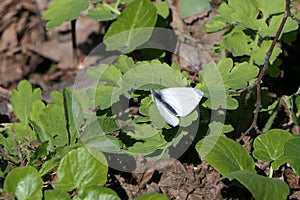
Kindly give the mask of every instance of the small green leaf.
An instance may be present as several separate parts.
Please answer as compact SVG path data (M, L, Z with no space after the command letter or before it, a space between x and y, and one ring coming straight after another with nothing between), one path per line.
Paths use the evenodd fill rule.
M287 142L285 146L285 155L288 159L288 161L295 170L299 176L300 174L300 159L299 155L300 149L300 138L296 138L288 141Z
M257 65L263 65L265 61L265 57L267 52L268 52L270 47L272 43L272 41L268 41L264 40L259 48L255 49L251 54L251 57ZM282 52L280 48L275 46L274 51L273 49L272 54L270 58L270 64L274 64L273 63L281 52Z
M157 10L157 14L161 16L161 17L165 19L169 16L170 12L169 7L167 2L159 2L155 4L154 4Z
M147 137L143 139L145 141L141 142L135 142L133 146L129 147L128 148L127 152L131 154L149 154L154 152L160 149L165 147L168 143L167 142L164 138L161 133L161 131L159 131L159 132L151 137ZM135 134L130 134L133 135Z
M108 172L107 162L103 154L99 151L92 148L87 149L82 147L71 151L63 157L61 161L57 170L57 177L58 181L55 185L57 189L64 191L70 191L76 189L81 189L88 186L101 186L106 182L107 178L107 170Z
M151 193L143 195L142 195L138 197L134 198L134 200L168 200L168 196L167 198L165 195L158 193Z
M58 0L51 2L48 7L50 8L44 13L43 18L47 20L49 20L46 25L46 28L49 29L60 26L63 22L67 22L77 18L79 17L80 13L88 7L89 3L87 0Z
M4 130L1 130L0 139L0 144L3 145L4 149L7 155L8 154L13 155L17 155L17 148L15 142L15 140L13 136L12 130L10 126L7 127L6 126Z
M135 64L132 58L127 56L123 54L119 56L118 60L118 64L115 66L124 74L130 70L130 69L134 68Z
M88 69L88 75L92 77L93 79L106 82L113 83L115 84L116 83L121 79L122 75L121 71L113 65L100 64L98 67L93 67Z
M222 179L228 178L230 180L235 179L241 183L243 185L251 192L255 199L264 200L270 200L268 199L276 200L280 200L287 199L287 197L289 193L289 188L287 184L283 181L277 179L269 178L259 175L253 172L247 171L236 171L225 175Z
M71 199L70 195L66 192L58 190L47 190L44 192L44 196L45 200L69 200Z
M112 86L98 85L97 89L96 87L95 100L95 104L96 108L98 106L102 109L106 109L112 106L112 94L115 89L116 88Z
M28 117L32 109L32 105L37 101L41 101L41 90L38 88L33 90L31 84L26 80L22 80L18 85L18 90L13 90L12 93L11 101L13 110L16 115L21 121L22 123L27 124L28 124Z
M250 36L247 36L243 31L236 28L237 29L234 29L228 34L223 37L223 42L227 48L231 49L232 51L233 56L238 57L236 56L250 55L252 48L251 44L253 41Z
M97 21L104 21L113 20L117 18L119 14L111 12L111 10L110 9L106 7L101 4L100 3L97 7L89 9L87 16L88 17L93 19Z
M148 0L136 0L125 8L115 22L112 23L104 37L104 42L107 46L107 50L120 50L126 53L130 52L139 46L147 41L150 37L157 19L157 14L156 9L152 2Z
M4 181L4 189L6 193L13 193L18 200L42 199L42 191L43 181L38 172L36 169L30 166L27 166L23 167L17 167L11 170Z
M180 10L179 15L182 18L190 17L191 16L202 13L211 9L211 8L210 4L208 0L180 0L178 4L179 10Z
M273 0L267 0L259 1L261 0L256 0L257 7L258 7L261 12L262 10L263 15L262 16L265 21L272 15L280 13L283 13L285 8L285 0L278 0L275 5L274 1L273 3Z
M257 159L268 162L270 162L274 161L278 159L284 155L284 147L287 141L292 139L293 137L289 132L279 129L272 129L263 134L259 135L254 141L253 146L254 147L253 156Z
M240 144L229 139L222 135L218 136L217 133L210 131L210 135L207 136L196 144L196 149L201 156L211 165L223 175L236 171L245 170L255 172L255 166L253 160L248 153L245 148L243 148Z
M94 187L90 187L84 188L78 192L78 196L75 196L74 200L96 199L103 200L120 200L120 198L117 194L116 192L109 188L104 187L100 187L92 186Z
M69 143L69 138L68 131L66 127L66 120L65 116L64 109L55 104L51 104L44 108L43 112L40 116L40 120L44 128L46 135L50 136L50 141L48 141L54 145L54 146L61 147Z

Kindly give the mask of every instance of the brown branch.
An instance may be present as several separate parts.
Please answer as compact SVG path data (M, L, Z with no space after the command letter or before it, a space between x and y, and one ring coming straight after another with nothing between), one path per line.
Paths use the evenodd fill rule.
M286 22L288 17L291 17L290 7L291 3L290 0L286 0L286 4L285 13L283 18L278 29L270 47L267 53L265 58L264 65L257 79L253 85L257 85L257 94L256 107L253 113L254 114L253 121L251 125L246 131L246 132L242 134L242 136L237 140L240 141L246 135L254 128L255 129L257 133L262 133L257 126L258 114L262 106L261 103L261 81L267 70L269 66L269 61L276 44L282 32L284 26Z

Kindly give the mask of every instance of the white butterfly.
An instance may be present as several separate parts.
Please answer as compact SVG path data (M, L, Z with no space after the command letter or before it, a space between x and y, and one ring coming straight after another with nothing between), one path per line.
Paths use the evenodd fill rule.
M152 99L156 106L160 114L165 121L170 125L174 127L178 125L179 123L179 119L175 116L183 117L189 115L196 107L198 105L200 101L203 96L203 92L201 90L193 88L182 87L178 87L176 88L169 88L161 90L157 92L153 90L151 90L152 95Z

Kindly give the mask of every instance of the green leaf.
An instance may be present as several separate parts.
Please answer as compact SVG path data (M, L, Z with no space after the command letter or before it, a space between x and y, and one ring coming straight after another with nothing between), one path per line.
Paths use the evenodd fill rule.
M100 64L98 67L93 67L88 69L88 75L92 77L93 79L106 82L113 83L115 84L116 83L121 79L122 75L121 71L113 65Z
M44 196L45 200L69 200L71 199L70 195L66 192L58 190L47 190L44 192Z
M94 187L90 187L84 188L78 192L78 196L76 196L72 199L77 200L95 199L112 200L120 200L120 198L117 194L116 192L109 188L96 186L92 186Z
M210 4L208 0L180 0L178 4L179 10L180 10L179 15L182 18L190 17L191 16L202 13L211 9L211 8Z
M107 50L120 50L124 53L130 52L139 46L147 41L150 37L157 19L157 14L156 9L152 2L148 0L136 0L125 8L115 22L112 23L104 37L104 42L107 46Z
M264 1L259 0L255 0L258 8L259 8L260 12L261 10L263 14L262 16L265 22L271 15L272 15L280 13L283 13L285 9L285 0L278 0L275 4L273 0L262 0Z
M124 74L130 70L130 69L134 68L135 64L132 58L127 56L123 54L121 55L120 55L118 59L118 63L116 65L117 68Z
M134 200L168 200L168 196L167 198L165 195L158 193L147 193L149 194L142 195L138 197L134 198Z
M113 12L108 8L101 4L100 3L97 7L89 9L87 16L88 17L93 19L97 21L104 21L113 20L117 18L118 16L118 14Z
M5 127L5 129L3 130L1 130L0 139L0 144L3 145L4 149L7 155L8 154L13 155L17 155L17 148L15 142L15 140L13 136L11 127Z
M50 136L50 144L55 145L53 146L61 147L69 143L69 138L68 131L66 127L66 120L65 116L64 109L55 104L51 104L53 105L47 105L46 109L45 107L43 111L43 112L40 116L40 121L42 124L45 131L46 135Z
M238 57L236 56L250 55L250 54L252 50L252 44L251 44L253 41L250 36L247 36L243 31L236 28L237 29L234 29L228 34L223 37L223 42L227 49L228 48L232 50L232 52L233 56Z
M170 12L169 7L167 2L159 2L154 4L157 10L157 14L161 16L162 18L167 19L168 15L169 17Z
M106 109L112 106L112 96L113 92L115 89L116 88L112 86L98 85L96 89L95 98L95 104L96 108L98 106L102 109Z
M70 142L71 144L75 143L76 139L78 136L78 131L81 125L82 123L83 125L83 111L80 103L75 92L68 88L64 88L63 93L63 99L65 114L67 121L66 121L68 129L70 136Z
M42 199L42 191L43 181L38 172L36 169L30 166L26 166L24 167L17 167L11 170L4 181L4 189L6 193L13 193L15 197L20 200L27 200L34 199L39 200L37 199Z
M263 134L259 135L254 141L253 146L254 147L253 156L257 159L267 162L271 162L276 160L283 156L284 154L284 149L286 142L292 139L293 139L293 137L289 132L279 129L272 129Z
M35 132L33 131L29 125L27 125L19 123L13 123L13 128L16 136L16 140L19 142L23 142L22 143L24 146L27 142L27 145L30 145L29 142L37 139Z
M265 61L265 57L267 52L268 52L270 47L272 43L272 41L268 41L264 40L259 48L255 49L251 54L251 57L257 65L263 65ZM273 63L281 52L282 52L280 48L275 46L275 47L270 58L270 64L274 64Z
M260 26L258 34L262 36L263 37L274 37L284 16L284 14L280 14L282 15L276 15L272 17L268 24L265 23ZM283 33L287 33L298 29L298 23L294 20L289 17L286 22L280 36L280 38Z
M51 2L48 7L49 7L47 11L43 14L43 18L47 20L49 20L46 25L47 30L60 26L63 22L67 22L70 21L79 17L80 13L88 7L89 3L87 0L57 0L52 2Z
M32 105L37 101L41 101L41 90L38 88L33 90L31 84L26 80L22 80L18 85L18 90L13 89L12 94L11 101L13 110L16 116L20 119L22 123L27 124L28 124L28 117L32 109Z
M161 133L161 131L159 131L159 132L151 137L149 137L143 138L143 142L135 142L133 146L129 147L128 148L127 152L130 154L149 154L154 152L162 148L166 147L167 143L168 144L166 140L164 138ZM133 135L135 134L130 134Z
M248 82L255 78L258 74L259 72L259 68L246 62L241 62L243 63L238 63L232 68L230 72L228 70L228 73L223 76L225 84L227 87L226 88L234 89L238 89L244 87L248 85Z
M295 170L299 176L300 174L300 159L299 155L300 147L300 138L296 138L288 141L287 142L285 146L285 155L288 159L288 161Z
M60 161L61 160L55 157L53 157L49 160L48 160L45 162L43 164L39 171L40 175L43 176L48 173L56 167L57 167Z
M218 171L223 175L236 171L245 170L255 172L255 166L253 160L248 153L245 148L243 148L240 144L229 139L222 135L218 136L217 133L210 131L210 135L207 136L199 142L197 143L196 148L197 151L200 155L204 159Z
M241 183L243 185L251 192L255 199L264 200L270 200L268 199L276 200L280 200L287 199L287 197L289 193L289 188L287 184L283 181L277 179L269 178L259 175L253 172L247 171L238 171L227 174L221 179L229 178L228 179L230 180L235 179Z
M71 151L63 157L57 170L57 177L58 181L55 185L57 189L64 191L70 191L76 189L81 189L85 187L92 186L101 186L106 182L107 178L108 167L107 166L107 162L103 154L97 150L91 148L87 149L83 147L79 148Z

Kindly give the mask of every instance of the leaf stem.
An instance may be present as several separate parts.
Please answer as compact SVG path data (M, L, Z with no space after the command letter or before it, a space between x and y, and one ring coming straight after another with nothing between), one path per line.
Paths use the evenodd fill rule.
M288 17L292 17L291 16L290 8L291 2L290 0L286 0L286 4L285 13L274 38L270 47L266 54L266 55L263 67L259 74L259 75L255 82L250 86L247 89L257 86L257 90L256 107L254 111L253 112L254 114L253 121L250 127L241 136L238 140L239 141L253 129L255 129L257 133L262 133L257 126L258 114L262 106L261 103L261 82L263 77L269 66L269 61L276 44L283 30L283 28L286 22Z

